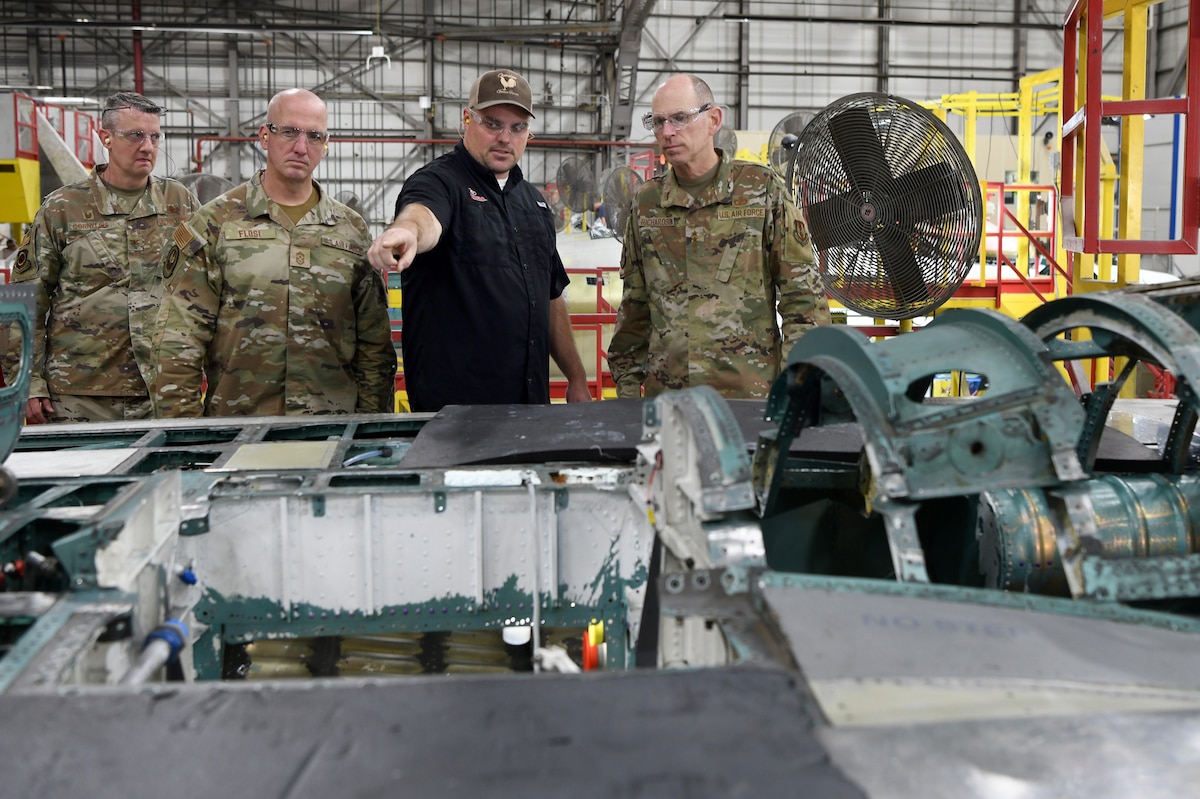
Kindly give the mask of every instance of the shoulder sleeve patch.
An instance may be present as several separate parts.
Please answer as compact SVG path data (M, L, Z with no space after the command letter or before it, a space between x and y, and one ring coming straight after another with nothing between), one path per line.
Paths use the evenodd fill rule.
M808 232L804 223L798 216L794 222L793 233L795 240L802 245L806 245L809 240Z
M186 225L181 223L176 226L173 235L173 239L177 248L187 247L192 241L194 237L191 231Z
M25 271L30 268L32 264L29 260L29 256L28 249L23 246L17 254L14 266L14 272L20 273Z
M180 247L176 243L168 252L163 263L163 276L164 280L170 280L175 270L179 260L180 254Z
M172 240L175 246L179 248L181 252L184 256L190 256L194 255L202 249L207 244L206 240L196 235L190 226L185 222L180 222L175 228L172 235Z

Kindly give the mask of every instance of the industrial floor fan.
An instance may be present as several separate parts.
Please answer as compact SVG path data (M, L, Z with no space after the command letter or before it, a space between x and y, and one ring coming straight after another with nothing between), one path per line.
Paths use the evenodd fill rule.
M576 157L568 157L561 162L556 173L556 180L560 194L568 209L573 213L587 212L592 210L592 203L598 199L594 176L594 168L590 161Z
M619 166L607 173L602 182L602 196L608 210L608 226L619 240L624 235L626 223L634 208L637 193L643 182L639 173L629 166Z
M790 189L805 214L827 292L849 308L872 317L899 320L928 315L954 294L978 257L983 221L980 186L969 158L952 131L930 111L909 100L881 93L862 93L845 96L827 107L802 129Z

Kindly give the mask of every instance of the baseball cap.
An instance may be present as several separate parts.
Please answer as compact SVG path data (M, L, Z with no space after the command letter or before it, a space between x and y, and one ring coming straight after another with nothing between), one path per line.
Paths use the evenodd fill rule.
M500 104L510 104L525 110L531 117L535 116L532 109L532 93L529 83L518 73L503 68L482 73L474 82L470 90L469 105L473 108L480 110Z

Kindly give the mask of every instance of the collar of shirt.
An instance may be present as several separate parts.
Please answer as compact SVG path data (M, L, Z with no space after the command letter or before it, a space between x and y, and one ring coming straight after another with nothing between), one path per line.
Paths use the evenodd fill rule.
M699 208L719 204L727 204L732 202L733 194L733 186L731 178L732 158L723 152L716 176L706 188L697 195L693 195L679 185L673 169L669 170L663 178L660 206L665 208L675 206L682 207Z
M271 200L262 186L262 180L266 170L260 170L249 182L245 201L247 214L250 218L269 217L269 204ZM312 179L314 190L319 192L320 199L313 210L317 215L322 224L332 225L337 223L337 217L327 194L316 179Z
M125 210L127 203L102 180L101 175L108 165L102 163L95 168L88 178L96 207L106 216L114 215L135 218L158 215L166 212L166 201L161 180L150 175L148 189L144 192L130 211Z
M470 174L495 181L495 174L474 159L460 140L455 147L455 152ZM523 181L523 174L519 165L514 165L508 174L506 189L514 186Z

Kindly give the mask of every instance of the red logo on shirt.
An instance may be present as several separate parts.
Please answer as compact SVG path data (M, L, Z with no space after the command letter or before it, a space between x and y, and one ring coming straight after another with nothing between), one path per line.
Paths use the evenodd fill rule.
M478 194L474 189L469 188L470 197L474 200L480 202L488 202L487 198Z

